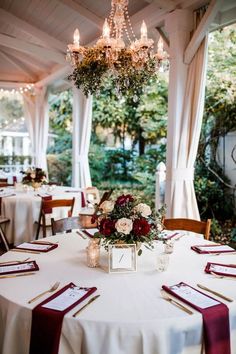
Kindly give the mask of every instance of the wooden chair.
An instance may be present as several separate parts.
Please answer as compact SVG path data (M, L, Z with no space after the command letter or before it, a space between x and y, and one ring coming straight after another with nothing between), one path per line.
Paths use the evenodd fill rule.
M8 178L0 178L0 183L3 184L8 184Z
M163 223L166 229L171 230L181 230L190 231L204 235L204 238L208 240L209 238L211 223L211 219L209 219L205 222L203 221L199 221L191 219L175 218L172 219L165 219L164 218Z
M72 216L72 214L74 206L75 198L71 199L66 199L50 200L46 200L42 199L40 214L39 218L37 231L36 234L36 240L38 239L41 226L42 226L43 233L43 237L46 237L46 227L51 227L51 223L50 225L46 225L46 216L47 214L51 214L54 208L59 208L66 207L70 208L68 212L68 217Z
M0 252L3 253L8 252L10 250L10 246L7 240L4 232L1 226L2 225L4 225L10 221L9 219L4 217L0 216Z
M70 217L57 220L54 220L54 218L51 219L52 233L54 235L58 233L69 232L70 232L74 229L80 229L81 227L80 221L80 217L76 216L78 217Z

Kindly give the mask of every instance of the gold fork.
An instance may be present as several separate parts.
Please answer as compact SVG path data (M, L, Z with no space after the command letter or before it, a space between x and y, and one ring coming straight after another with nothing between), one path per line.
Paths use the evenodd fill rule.
M51 288L41 293L35 297L28 301L28 303L31 303L35 301L42 296L48 293L53 292L59 287L60 283L61 282L56 282Z
M187 313L191 315L193 314L193 312L183 305L177 301L169 297L163 289L162 288L161 293L162 297L167 301L173 304L181 309Z

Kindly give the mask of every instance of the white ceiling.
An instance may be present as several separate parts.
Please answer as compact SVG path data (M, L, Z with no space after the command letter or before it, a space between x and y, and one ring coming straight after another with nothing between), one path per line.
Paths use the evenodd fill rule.
M74 28L79 27L81 36L81 43L85 45L91 43L100 36L104 18L108 16L110 11L110 0L5 0L0 0L0 87L16 87L18 83L23 83L48 82L66 74L68 67L65 60L67 44L72 42ZM156 41L159 36L155 28L163 25L165 17L168 13L177 8L189 9L194 10L207 3L207 0L129 0L129 13L132 25L138 36L140 26L142 19L146 21L151 36ZM219 27L236 21L236 0L222 0L221 10L217 15L211 28Z

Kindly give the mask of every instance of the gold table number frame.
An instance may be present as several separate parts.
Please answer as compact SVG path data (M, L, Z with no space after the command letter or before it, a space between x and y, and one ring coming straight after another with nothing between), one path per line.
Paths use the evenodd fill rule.
M137 258L136 245L134 244L116 244L114 245L109 245L108 249L109 255L109 273L125 273L136 272L137 270Z

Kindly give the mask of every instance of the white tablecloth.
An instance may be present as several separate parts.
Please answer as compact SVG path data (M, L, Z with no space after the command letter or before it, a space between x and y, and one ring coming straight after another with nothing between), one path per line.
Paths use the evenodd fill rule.
M80 314L76 319L71 316L82 304L78 306L64 316L61 337L59 354L200 354L202 333L202 317L200 313L194 311L194 315L189 315L161 298L160 289L163 284L170 285L183 281L195 287L199 283L222 292L232 298L234 302L226 304L230 310L230 317L232 354L236 354L236 280L218 279L203 272L207 261L235 263L236 255L213 256L209 255L200 255L190 250L190 245L208 242L196 236L185 236L175 243L174 253L170 255L170 263L167 271L159 274L155 269L156 254L162 252L164 246L158 242L155 251L144 250L144 254L138 258L138 272L126 274L107 274L107 256L106 252L101 256L101 268L87 268L86 263L86 251L87 242L74 233L65 235L55 236L49 240L59 241L59 247L48 254L21 254L9 252L0 258L1 261L16 259L21 260L29 256L36 260L41 269L34 276L4 279L0 279L1 284L0 297L0 353L5 354L28 354L31 323L31 309L46 298L50 294L29 305L27 301L60 280L60 288L72 281L77 285L86 286L96 286L101 296L84 310Z
M6 236L9 242L17 245L25 241L32 241L35 237L37 226L36 221L38 223L41 203L41 197L37 194L43 195L47 194L52 195L52 199L70 199L75 197L75 202L73 215L78 215L81 208L81 192L77 189L73 193L73 188L67 187L57 187L48 193L43 187L36 191L19 191L12 187L13 188L3 188L10 193L15 194L14 196L2 197L2 215L10 219L10 223L6 227ZM60 208L56 210L56 217L59 218L67 217L67 212L68 208Z

